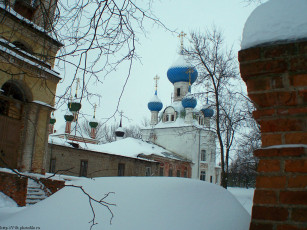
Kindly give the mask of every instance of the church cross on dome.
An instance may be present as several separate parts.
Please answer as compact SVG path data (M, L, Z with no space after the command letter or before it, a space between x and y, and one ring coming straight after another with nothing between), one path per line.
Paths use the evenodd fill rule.
M186 72L188 75L189 73L189 87L191 84L191 74L195 71L191 68L189 68Z
M157 74L153 79L154 79L155 83L155 94L157 95L158 81L160 78Z
M181 52L183 52L183 39L187 34L182 31L181 32L178 36L180 38L181 48Z
M93 116L95 119L96 110L97 106L95 102L94 107L94 116Z
M81 79L77 78L76 87L75 98L77 98L78 87L80 82L80 80Z

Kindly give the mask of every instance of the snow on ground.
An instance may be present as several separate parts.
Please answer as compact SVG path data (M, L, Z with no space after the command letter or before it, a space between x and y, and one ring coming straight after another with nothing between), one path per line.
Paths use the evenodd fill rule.
M96 199L101 199L107 192L114 192L107 197L105 201L117 204L110 207L114 215L111 226L109 222L111 217L110 212L104 207L94 204L96 217L95 221L97 224L92 229L112 229L116 230L127 229L141 230L145 229L149 230L154 229L166 230L207 229L222 230L226 229L231 230L248 230L250 220L250 216L231 193L219 186L201 181L183 178L153 177L103 177L105 178L85 179L87 178L72 182L81 186ZM40 203L26 208L14 214L7 214L4 218L0 217L0 226L4 227L11 226L31 226L46 230L51 229L74 229L79 230L91 229L89 221L93 218L88 199L78 188L66 187Z
M1 192L0 193L0 221L7 218L13 214L20 211L24 209L24 207L18 207L18 206L15 201Z
M234 187L228 187L227 190L234 195L241 204L248 212L251 216L251 212L253 203L254 190L256 189L251 188L247 189Z
M293 40L307 38L307 0L270 0L256 8L251 14L247 20L244 27L241 48L245 49L265 43L278 41Z

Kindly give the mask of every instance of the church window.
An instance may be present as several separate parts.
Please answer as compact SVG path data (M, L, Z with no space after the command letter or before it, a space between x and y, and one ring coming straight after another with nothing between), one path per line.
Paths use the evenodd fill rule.
M211 175L210 177L210 183L214 182L213 181L213 177Z
M180 170L177 170L177 177L180 177Z
M118 176L124 176L125 172L125 164L121 163L119 163L118 166Z
M174 115L171 115L171 121L174 121L174 117L175 119Z
M145 175L147 176L151 176L151 167L146 167L146 171Z
M165 118L166 118L165 121L167 122L169 119L168 115L166 115Z
M206 161L206 150L201 150L201 155L200 158L201 156L201 161Z
M183 175L186 179L187 177L187 168L185 168L184 171Z
M164 168L162 167L160 167L159 172L159 176L164 176Z
M50 164L50 168L49 172L51 173L55 173L56 165L56 159L51 159Z
M205 171L201 171L200 180L206 181L206 172Z
M177 88L177 97L181 96L180 95L180 88Z
M11 42L13 43L11 44L15 45L15 47L22 50L27 52L28 53L33 54L33 50L27 45L22 42L18 41Z
M172 177L173 175L173 170L171 166L169 169L169 177Z
M81 160L80 167L80 172L79 176L82 177L86 177L87 175L88 165L88 161L86 160Z

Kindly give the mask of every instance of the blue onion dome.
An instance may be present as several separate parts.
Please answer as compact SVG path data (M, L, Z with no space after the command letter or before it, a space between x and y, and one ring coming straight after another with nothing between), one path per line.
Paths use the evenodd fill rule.
M69 111L64 115L65 121L72 122L74 119L74 115Z
M98 122L95 117L94 115L93 118L90 120L89 125L91 128L97 128L98 124Z
M49 123L53 125L56 123L56 120L53 113L52 113L50 117L50 122Z
M155 94L152 98L148 104L148 109L151 111L160 111L163 107L163 105L161 101L157 95L157 92L155 92Z
M202 113L203 111L204 117L212 117L214 114L214 110L210 108L207 106L201 109Z
M81 105L80 100L79 100L76 98L75 98L68 103L68 107L71 112L77 112L81 109Z
M182 100L182 106L185 108L192 108L194 109L196 107L197 103L197 101L195 97L193 97L193 96L189 91L184 98Z
M170 82L174 84L174 83L179 82L189 82L189 75L191 75L191 84L193 84L196 80L198 76L198 73L195 67L190 64L185 60L183 55L180 55L179 57L174 63L168 70L167 72L167 76ZM191 71L191 73L190 74L187 72Z

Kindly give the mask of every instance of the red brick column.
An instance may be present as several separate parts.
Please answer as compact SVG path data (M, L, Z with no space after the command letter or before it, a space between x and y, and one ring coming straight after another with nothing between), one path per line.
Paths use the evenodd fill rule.
M263 46L239 51L240 70L242 78L246 82L249 96L257 108L253 115L261 127L262 145L263 149L258 150L253 153L260 159L255 193L250 230L307 230L307 42L296 42L287 44Z

